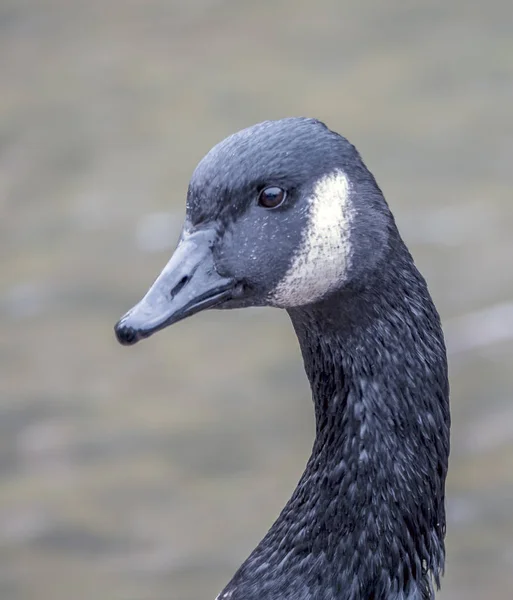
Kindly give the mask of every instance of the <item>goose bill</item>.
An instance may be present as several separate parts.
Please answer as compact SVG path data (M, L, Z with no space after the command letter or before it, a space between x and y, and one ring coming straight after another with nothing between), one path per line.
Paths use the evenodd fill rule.
M170 260L142 300L126 313L115 326L115 331L118 341L124 345L131 345L176 322L203 310L214 307L231 298L236 285L233 279L221 276L216 271L211 247L215 238L215 231L203 230L189 235L182 240Z

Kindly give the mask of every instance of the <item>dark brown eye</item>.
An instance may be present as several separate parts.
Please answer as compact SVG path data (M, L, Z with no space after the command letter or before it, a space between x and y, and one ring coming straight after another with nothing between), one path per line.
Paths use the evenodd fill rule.
M286 197L286 191L279 187L273 186L268 187L261 191L258 197L258 205L268 209L275 208L282 204Z

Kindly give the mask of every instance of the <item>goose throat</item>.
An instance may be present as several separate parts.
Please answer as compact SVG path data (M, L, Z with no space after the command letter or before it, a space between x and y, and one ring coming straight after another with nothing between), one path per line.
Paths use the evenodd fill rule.
M373 291L339 294L316 305L288 311L299 341L315 405L316 433L312 453L296 490L270 531L243 565L218 600L263 598L306 599L314 598L396 600L423 600L432 598L444 569L444 542L445 528L444 489L449 449L449 422L447 370L439 320L421 275L409 265L408 285L401 284L401 274L380 283L380 289L394 289L396 293L376 295Z

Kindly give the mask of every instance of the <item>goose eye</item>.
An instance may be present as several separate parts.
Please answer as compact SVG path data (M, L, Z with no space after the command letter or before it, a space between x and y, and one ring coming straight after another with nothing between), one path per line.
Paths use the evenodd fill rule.
M258 205L268 209L275 208L282 204L286 197L286 191L279 187L273 186L272 187L268 187L261 191L258 197Z

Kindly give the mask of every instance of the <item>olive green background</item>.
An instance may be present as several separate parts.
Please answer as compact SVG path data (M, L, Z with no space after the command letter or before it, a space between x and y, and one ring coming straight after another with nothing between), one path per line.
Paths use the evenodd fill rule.
M510 1L375 1L96 0L0 0L0 599L5 600L212 600L273 521L298 480L309 453L314 433L312 406L295 338L285 313L273 309L203 313L129 349L117 345L111 327L145 291L172 251L183 215L187 182L197 161L216 142L237 129L265 119L293 115L317 116L355 142L383 189L443 316L450 351L453 423L451 466L448 484L448 557L442 600L475 600L513 597L513 109L513 9Z

